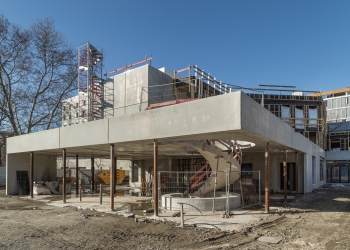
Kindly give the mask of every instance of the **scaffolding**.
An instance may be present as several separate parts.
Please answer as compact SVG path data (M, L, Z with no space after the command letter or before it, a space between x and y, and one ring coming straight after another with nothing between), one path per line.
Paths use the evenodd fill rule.
M78 48L78 113L78 120L77 118L78 123L82 123L90 121L98 120L103 118L103 97L104 93L102 76L103 56L102 50L97 49L92 45L87 43Z
M326 114L326 106L321 96L316 96L290 95L252 94L248 94L252 99L261 104L264 98L264 107L292 127L298 132L302 134L320 147L324 149L326 148L326 137L327 133Z
M296 90L294 86L270 85L260 85L266 88L245 88L217 81L215 77L196 66L187 66L189 67L174 71L173 78L172 89L164 90L165 85L148 87L147 90L148 97L152 97L152 103L150 103L148 109L156 107L171 105L184 102L190 100L205 98L232 92L232 89L244 91L247 91L247 95L263 106L304 136L322 148L326 149L326 136L327 132L326 119L326 107L321 95L314 95L304 96L304 92L316 92L314 91L306 91ZM167 93L168 100L160 100L159 97L164 95L164 93ZM264 94L269 91L276 92L280 92L280 94ZM290 92L293 94L281 94L281 92ZM255 91L262 92L262 94L255 94Z
M349 151L350 149L350 121L345 122L329 123L328 124L328 141L327 150L330 151Z
M194 99L194 98L199 99L219 95L228 93L232 92L232 88L229 88L225 83L224 85L221 81L217 81L215 77L206 72L196 66L189 66L185 68L179 70L175 70L173 75L174 89L174 94L176 99L185 99L189 98ZM182 76L178 74L183 72L187 73Z

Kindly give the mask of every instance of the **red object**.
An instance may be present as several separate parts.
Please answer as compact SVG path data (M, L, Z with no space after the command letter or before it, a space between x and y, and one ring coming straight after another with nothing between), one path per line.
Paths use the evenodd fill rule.
M207 181L201 181L206 175L205 171L204 173L200 175L196 181L192 184L191 188L193 188L197 187L206 182Z
M182 103L188 102L190 101L199 100L197 99L180 99L176 100L164 102L152 104L145 110L150 110L154 108L166 106Z

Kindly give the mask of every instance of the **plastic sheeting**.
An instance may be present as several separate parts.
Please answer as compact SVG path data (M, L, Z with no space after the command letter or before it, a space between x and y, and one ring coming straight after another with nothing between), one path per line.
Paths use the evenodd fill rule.
M329 123L328 124L328 131L329 133L334 132L343 132L350 131L350 121L348 121L346 122Z
M309 127L311 127L316 128L317 124L317 108L310 108L309 106Z
M304 129L304 114L303 109L295 108L295 128L298 129Z
M281 114L282 112L282 118L288 118L289 120L290 116L290 107L288 106L283 106L282 104Z

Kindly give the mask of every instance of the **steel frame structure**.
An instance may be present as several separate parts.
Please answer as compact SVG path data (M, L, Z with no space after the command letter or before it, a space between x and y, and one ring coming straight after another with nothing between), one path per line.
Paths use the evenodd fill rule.
M102 50L99 50L89 43L86 43L78 48L78 88L79 102L78 109L79 123L82 123L90 121L98 120L103 118L103 97L104 93L103 84L102 74L103 60L103 55Z

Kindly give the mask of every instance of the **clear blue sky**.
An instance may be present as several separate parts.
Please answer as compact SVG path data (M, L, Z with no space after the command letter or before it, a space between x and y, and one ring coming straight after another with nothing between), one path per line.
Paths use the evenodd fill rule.
M197 65L221 81L246 87L256 87L260 84L296 85L298 89L326 91L350 86L350 1L325 1L321 0L283 1L278 0L254 1L245 0L239 1L192 1L178 0L174 1L128 0L119 1L65 0L54 1L48 0L0 0L0 10L11 22L27 27L35 20L52 17L58 30L66 35L67 41L77 48L87 41L103 49L105 54L105 70L109 71L124 66L126 62L131 63L144 59L145 55L153 54L154 59L152 65L156 67L166 67L172 70L180 69L190 65Z

